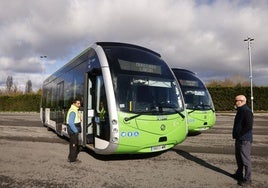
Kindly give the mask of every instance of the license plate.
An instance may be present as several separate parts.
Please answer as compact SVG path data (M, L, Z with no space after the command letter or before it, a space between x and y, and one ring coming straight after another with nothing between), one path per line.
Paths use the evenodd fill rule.
M166 145L161 145L159 146L155 146L151 147L151 151L158 151L165 150L166 149Z

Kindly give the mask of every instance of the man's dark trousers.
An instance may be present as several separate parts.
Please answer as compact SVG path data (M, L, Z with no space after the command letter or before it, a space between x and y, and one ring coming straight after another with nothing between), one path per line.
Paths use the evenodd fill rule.
M76 161L78 154L78 133L74 133L76 134L69 134L70 138L69 147L69 154L68 158L70 162L72 162Z
M235 154L238 168L236 173L237 177L239 180L243 180L243 167L245 167L245 174L244 179L248 181L249 180L251 180L251 143L250 141L246 141L236 140L235 143Z

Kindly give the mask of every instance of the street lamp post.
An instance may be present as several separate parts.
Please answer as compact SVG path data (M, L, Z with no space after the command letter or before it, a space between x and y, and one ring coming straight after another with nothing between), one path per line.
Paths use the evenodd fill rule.
M248 43L248 48L249 64L249 71L250 77L249 75L250 80L250 84L251 96L251 106L252 112L254 112L253 107L253 99L254 101L253 92L253 83L252 78L253 80L252 73L252 69L251 54L251 42L255 40L254 39L249 37L246 39L243 40Z

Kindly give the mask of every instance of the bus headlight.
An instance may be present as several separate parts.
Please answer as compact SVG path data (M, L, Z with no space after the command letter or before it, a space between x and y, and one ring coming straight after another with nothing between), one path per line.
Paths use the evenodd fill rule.
M116 125L117 124L117 120L114 119L111 121L112 125Z
M118 129L117 128L113 128L113 131L114 133L118 133Z
M118 138L117 137L113 137L112 140L112 142L118 142Z

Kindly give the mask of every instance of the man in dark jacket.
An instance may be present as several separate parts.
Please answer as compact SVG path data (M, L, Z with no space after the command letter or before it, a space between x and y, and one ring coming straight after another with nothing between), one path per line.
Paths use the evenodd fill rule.
M235 105L237 109L237 112L234 120L233 133L232 131L233 139L235 139L235 154L237 166L238 168L234 176L238 181L238 185L244 185L251 184L251 146L253 139L253 135L252 131L253 125L253 114L246 104L246 97L243 95L239 95L235 97ZM245 174L243 177L243 169L245 169Z

